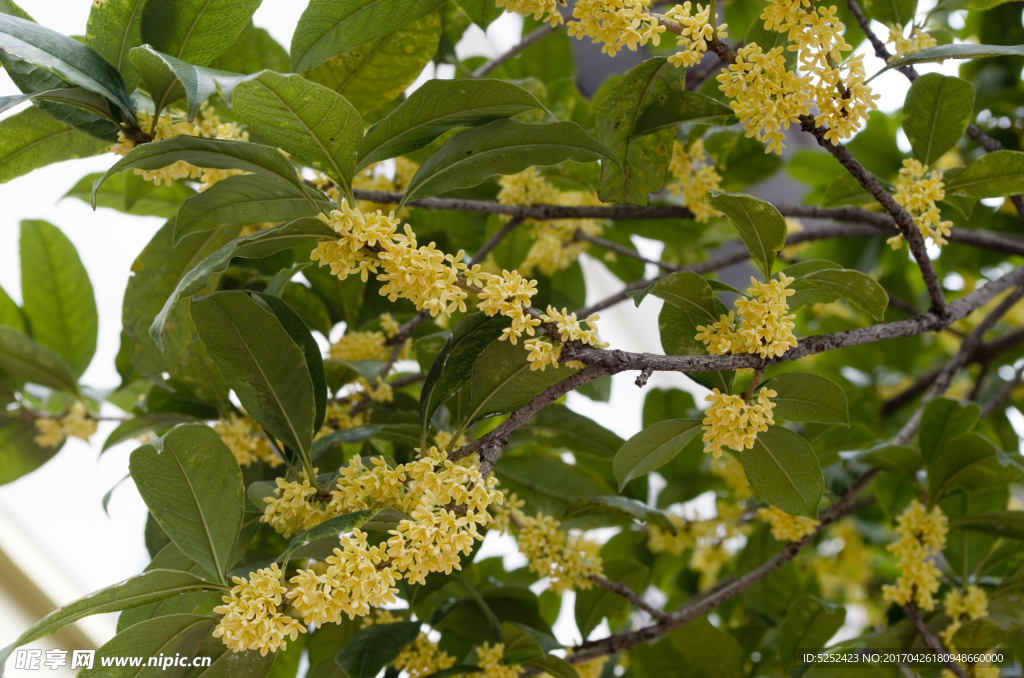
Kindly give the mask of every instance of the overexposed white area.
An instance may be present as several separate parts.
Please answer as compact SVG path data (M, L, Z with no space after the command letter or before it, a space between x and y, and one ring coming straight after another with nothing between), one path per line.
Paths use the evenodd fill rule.
M132 443L123 444L100 456L101 443L114 424L105 422L91 444L72 439L42 470L0 488L0 524L11 528L0 532L0 548L29 558L23 567L51 585L48 591L60 604L136 573L149 561L143 542L145 508L131 481L123 483L112 496L109 517L101 509L102 496L125 476ZM85 174L107 169L115 159L106 155L50 166L0 186L0 284L17 302L21 300L17 227L22 219L45 219L60 227L76 246L94 285L100 317L98 350L83 382L98 389L112 389L120 382L113 365L119 342L121 303L132 262L161 224L161 219L130 217L111 210L93 211L80 201L58 199ZM700 396L705 391L678 373L656 373L642 390L633 385L635 374L615 375L610 403L598 403L571 393L568 405L628 439L640 429L642 397L653 387L680 387ZM614 347L634 351L661 352L656 327L660 301L651 297L639 310L627 302L603 312L602 334ZM473 25L455 50L460 57L499 55L518 40L523 20L519 16L505 14L485 32ZM21 0L20 5L47 27L73 36L83 34L91 3L87 0ZM283 0L265 0L253 20L286 46L306 3ZM583 265L590 303L618 291L622 285L599 263L586 257ZM889 72L872 83L881 96L880 109L890 112L900 107L909 84L901 74ZM0 596L0 646L6 645L28 622L10 612ZM484 546L484 555L505 554L510 565L522 563L510 540L493 538ZM556 629L564 642L576 640L570 607L566 607ZM111 617L100 618L89 628L95 642L101 642L114 631ZM410 90L433 77L452 78L453 66L428 67ZM918 66L921 72L955 73L956 62ZM6 74L0 70L0 97L18 93ZM859 50L867 53L866 64L870 73L883 66L864 44ZM648 241L642 247L647 256L657 256L659 248Z

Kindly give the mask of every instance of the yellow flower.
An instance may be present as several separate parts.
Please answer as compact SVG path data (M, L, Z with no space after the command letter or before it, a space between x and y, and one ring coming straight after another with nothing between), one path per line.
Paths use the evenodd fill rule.
M802 516L796 516L789 514L774 506L758 508L757 516L770 524L772 536L779 541L799 542L806 536L814 534L820 524L818 520Z
M893 198L908 211L913 218L923 238L930 238L933 244L940 248L949 242L946 237L950 235L952 222L942 220L936 202L945 198L943 172L933 171L926 177L929 167L913 159L905 159L896 184L897 190ZM897 234L887 241L894 250L900 248L902 241L902 234Z
M256 461L265 461L272 469L284 462L273 452L267 436L259 425L247 415L239 416L231 413L228 418L219 420L213 427L214 431L218 434L231 451L240 465L247 467Z
M793 333L795 315L788 314L787 298L796 292L788 287L795 280L780 272L779 279L763 283L751 279L751 286L747 291L753 298L741 297L734 302L741 318L740 327L735 327L735 315L731 312L710 325L697 327L698 333L695 338L703 342L711 355L755 353L764 358L782 356L789 348L797 346L797 341Z
M682 205L690 209L696 221L707 222L711 217L722 216L707 201L706 196L707 190L719 190L721 178L705 152L702 139L696 139L687 150L678 140L673 142L673 153L668 170L675 180L667 186L671 193L682 198Z
M310 483L307 476L301 482L295 481L290 482L279 476L276 480L277 487L273 496L264 498L266 505L259 521L270 524L276 531L288 538L293 533L310 529L329 517L318 501L314 501L318 491Z
M721 479L732 492L734 497L738 500L747 499L754 496L741 463L734 456L728 455L713 460L711 466L712 473Z
M560 25L564 21L558 9L558 4L565 4L565 0L559 0L557 5L555 0L496 0L495 5L499 8L504 8L508 11L525 16L533 15L534 20L548 22L553 27Z
M283 575L276 563L267 568L259 569L248 578L234 577L235 586L222 599L224 604L213 609L213 613L222 616L213 632L213 637L221 639L228 648L237 653L248 650L259 650L261 655L287 648L286 638L295 641L299 633L305 633L306 629L298 620L280 612L286 590L281 582Z
M568 34L581 39L588 36L594 43L601 43L603 53L613 56L623 47L634 50L650 41L656 47L660 42L660 34L666 30L665 26L659 24L657 17L647 11L651 0L577 0L573 10L573 20L568 23Z
M896 531L900 538L886 548L899 557L898 565L902 571L895 585L883 586L884 599L902 605L913 601L922 610L931 611L935 605L934 595L940 587L938 577L941 573L930 559L944 548L946 535L948 531L948 520L937 506L928 511L919 501L914 500L897 519Z
M702 423L703 441L711 444L704 450L711 452L715 458L721 457L724 446L736 451L752 448L758 433L767 430L768 426L775 424L772 415L774 404L770 400L777 393L767 388L761 388L756 397L745 403L741 397L733 395L723 394L716 388L705 399L711 403L705 412L705 417Z
M697 65L707 50L708 41L729 37L726 31L727 24L722 24L715 28L712 24L712 18L710 14L711 5L704 6L697 4L697 12L691 16L691 2L686 2L682 5L676 5L668 10L665 14L667 18L675 20L682 25L683 29L681 34L677 36L677 45L685 49L669 57L668 61L677 67L681 66L688 67Z
M38 418L33 422L39 433L34 439L37 444L44 447L58 447L66 437L74 437L88 441L98 428L98 422L89 413L84 403L76 400L64 416L57 418L52 417Z
M560 523L552 517L539 514L534 518L523 516L517 538L518 549L529 559L529 569L542 577L550 577L549 587L558 594L573 588L590 589L593 584L590 578L602 575L601 560L597 553L599 549L598 545L578 537L568 535L559 529Z
M484 678L517 678L524 668L517 664L508 665L500 663L505 652L505 647L503 643L497 643L492 646L486 642L476 649L477 657L477 664L480 668Z
M455 663L455 658L444 651L440 651L437 644L430 640L421 630L414 643L404 648L394 663L394 669L401 671L405 671L410 678L423 678L434 673L451 668Z
M889 34L886 42L894 45L894 53L890 60L920 51L924 49L937 46L937 42L935 38L924 32L922 28L912 24L909 37L903 37L904 27L899 23L889 27Z

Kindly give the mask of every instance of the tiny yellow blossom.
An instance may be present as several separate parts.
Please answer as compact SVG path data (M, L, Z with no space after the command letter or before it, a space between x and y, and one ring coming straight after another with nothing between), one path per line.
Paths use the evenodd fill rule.
M711 7L710 3L706 6L696 4L696 13L691 15L691 3L687 1L681 5L675 5L665 13L665 17L676 21L683 27L682 33L677 36L677 45L685 49L668 57L668 61L677 67L681 66L688 67L697 65L707 50L709 41L728 37L726 30L728 24L722 24L715 28L712 23L713 17L710 16Z
M890 57L890 61L903 56L921 51L921 50L937 46L937 40L929 34L925 33L921 27L912 24L909 37L903 37L904 27L899 23L889 27L888 42L894 45L894 54Z
M815 519L802 516L796 516L789 514L774 506L758 508L757 516L770 524L772 536L778 541L798 542L807 536L815 533L820 523Z
M572 588L587 589L592 587L591 577L602 576L601 559L597 554L598 546L592 542L570 535L559 529L560 523L552 517L539 514L535 517L522 516L517 542L519 549L529 560L529 569L542 577L550 577L550 589L559 594Z
M687 150L679 140L673 141L673 153L668 170L675 180L667 186L671 193L681 198L682 205L688 208L694 215L694 219L700 222L707 222L710 218L722 215L708 203L706 196L708 190L719 190L722 179L705 152L703 140L697 138Z
M722 393L717 388L705 398L711 403L705 412L705 417L702 423L703 441L711 444L704 450L712 453L715 458L721 457L724 446L736 451L752 448L758 433L766 431L769 425L774 425L772 414L775 405L769 399L776 396L776 392L766 388L761 388L756 397L745 403L741 397Z
M257 461L264 461L273 469L284 462L274 453L267 436L259 425L247 415L239 416L231 413L226 419L223 418L212 427L231 451L240 465L246 467Z
M59 418L51 417L42 417L35 419L34 424L39 433L34 439L37 444L43 447L58 447L66 437L74 437L88 441L98 428L98 422L90 414L84 403L76 400L66 414Z
M935 605L934 595L940 587L938 577L941 573L932 561L932 557L944 548L948 525L948 519L937 506L928 511L919 501L914 500L897 519L896 531L900 538L886 548L898 556L898 565L902 572L896 584L883 586L884 599L902 605L913 602L922 610L931 611Z
M476 649L477 663L481 670L482 678L518 678L519 674L523 672L523 667L518 664L506 664L500 663L506 650L503 642L492 645L486 642Z
M897 190L893 198L910 213L923 238L930 238L933 244L940 248L948 242L947 237L951 232L952 222L941 220L940 210L935 203L945 197L943 173L939 171L932 171L929 176L927 166L913 159L905 159L896 184ZM897 234L887 241L894 250L900 248L902 241L902 234Z
M602 52L613 57L623 46L633 51L649 42L656 47L660 44L660 34L666 30L665 26L660 24L657 17L648 11L652 0L577 0L573 10L573 19L567 24L569 35L581 39L588 37L595 43L602 43Z
M213 637L220 638L234 652L257 650L264 656L268 653L287 648L287 639L295 641L299 633L305 633L306 629L300 621L281 612L287 591L281 582L283 575L276 563L267 568L259 569L248 578L234 577L235 586L222 599L224 604L213 609L213 613L222 616L213 632Z

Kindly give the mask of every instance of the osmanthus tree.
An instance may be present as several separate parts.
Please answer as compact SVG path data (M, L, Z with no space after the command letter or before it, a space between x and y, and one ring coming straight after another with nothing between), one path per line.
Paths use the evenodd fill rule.
M134 439L130 475L150 510L145 539L154 561L142 574L63 607L24 633L0 657L87 615L121 610L117 632L85 674L138 675L141 669L103 665L123 655L209 656L210 668L166 667L162 674L294 677L305 654L310 676L550 676L723 677L842 673L832 665L804 662L843 626L849 603L868 616L864 634L841 642L843 649L957 651L931 664L866 666L871 674L994 676L1001 670L976 654L996 647L1024 651L1024 515L1011 495L1024 469L1006 409L1020 403L1024 161L1020 99L1024 29L1019 2L943 0L924 15L911 0L825 7L808 0L745 0L661 8L645 0L580 0L567 10L544 0L310 0L288 53L249 21L260 0L96 0L81 39L50 31L8 0L0 0L0 61L23 95L0 99L0 110L32 102L0 120L0 182L62 160L113 152L108 172L83 178L67 195L107 209L168 219L137 258L124 298L120 389L102 395L78 382L95 351L97 320L91 285L73 247L54 225L28 220L21 228L22 307L0 294L0 477L6 483L45 464L68 436L91 437L104 400L126 413L103 447ZM655 371L681 372L710 390L704 412L683 390L649 390L641 430L627 441L558 402L570 391L606 401L612 374L635 373L640 388ZM598 311L652 295L664 301L658 326L665 355L626 353L599 339ZM575 86L569 38L599 42L607 55L642 46L654 55L585 98ZM518 47L493 60L458 60L453 47L472 22L483 29L504 10L524 14L527 33ZM866 39L877 56L912 81L901 118L880 114L858 45ZM810 185L803 205L775 205L740 191L783 171ZM622 292L587 308L579 258L586 253L622 280ZM512 571L474 552L487 532L511 533L529 565ZM746 290L716 280L716 270L749 259L757 274ZM571 599L579 635L569 648L554 640L551 626ZM455 65L457 75L402 94L431 60ZM821 147L779 158L790 125ZM961 59L960 77L916 73L915 64ZM663 260L651 262L636 251L632 235L664 242ZM686 502L712 492L716 512L687 513ZM871 20L890 27L889 44L871 32Z

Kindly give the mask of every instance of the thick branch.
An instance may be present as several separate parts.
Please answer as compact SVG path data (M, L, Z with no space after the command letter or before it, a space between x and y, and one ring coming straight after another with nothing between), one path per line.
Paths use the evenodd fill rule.
M671 618L669 614L652 606L628 587L622 584L599 577L594 576L590 578L592 582L630 601L633 605L647 613L652 617L661 621L665 621Z

